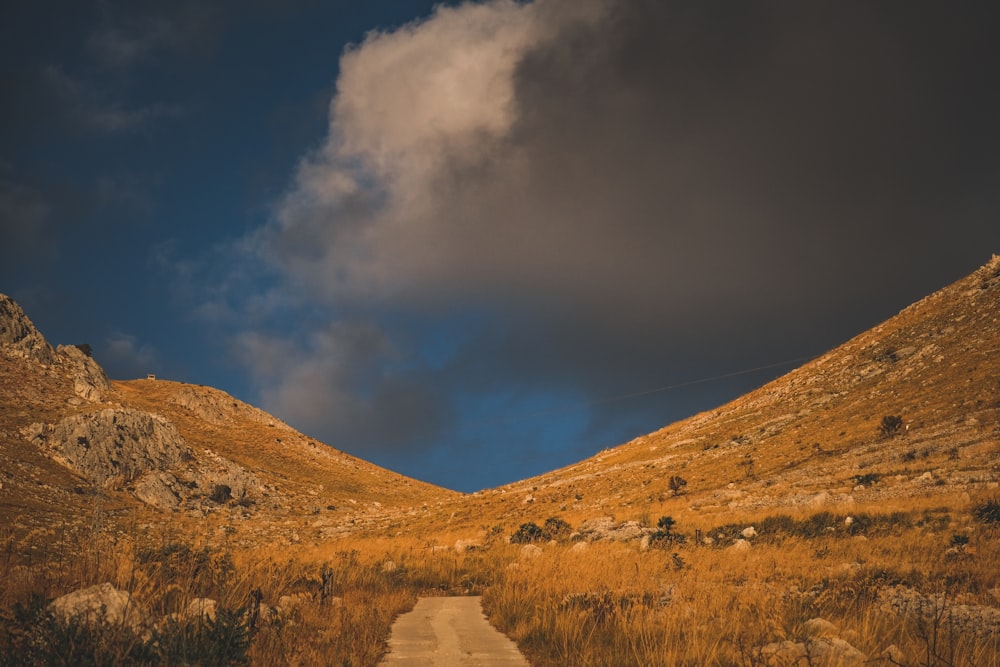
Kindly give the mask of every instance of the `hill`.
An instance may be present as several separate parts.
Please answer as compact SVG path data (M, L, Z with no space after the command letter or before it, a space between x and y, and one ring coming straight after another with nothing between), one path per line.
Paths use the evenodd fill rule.
M0 295L0 481L0 520L15 543L30 537L38 543L76 529L91 528L96 511L109 521L119 518L160 530L165 522L180 533L193 530L211 542L214 536L249 546L263 542L291 543L306 539L314 541L367 523L369 515L385 509L415 510L458 494L414 480L342 453L303 435L276 418L217 389L162 380L109 381L83 345L52 348L19 307L6 296Z
M777 509L847 509L858 505L968 503L971 495L997 489L1000 473L1000 259L996 256L976 272L902 310L898 315L770 383L719 408L698 414L559 470L452 501L456 517L483 517L478 527L484 531L492 520L514 527L519 522L557 516L573 522L605 515L631 520L662 513L711 521L712 517Z

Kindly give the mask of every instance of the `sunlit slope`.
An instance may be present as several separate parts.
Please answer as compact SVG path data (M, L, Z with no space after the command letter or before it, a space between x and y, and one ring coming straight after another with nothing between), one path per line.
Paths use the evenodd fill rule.
M277 487L287 491L293 500L289 510L308 512L325 505L379 504L383 506L408 506L455 496L454 492L406 477L344 453L300 433L271 415L240 401L217 389L162 380L113 381L116 396L123 405L160 414L175 424L187 443L198 451L206 450L235 462Z
M5 295L0 295L0 525L8 542L26 548L46 548L84 531L94 531L111 522L122 532L170 535L208 543L224 541L253 548L261 544L312 544L363 527L385 513L418 512L460 494L392 472L302 435L276 418L215 388L151 379L109 383L85 346L51 347L20 307Z
M573 522L606 514L624 521L668 514L689 518L736 512L750 514L775 508L812 510L900 504L910 506L947 502L960 503L997 487L1000 474L1000 258L996 257L976 272L906 308L891 319L759 389L714 410L691 417L567 467L523 481L456 500L448 518L471 529L487 530L492 525L516 526L520 522L558 516Z

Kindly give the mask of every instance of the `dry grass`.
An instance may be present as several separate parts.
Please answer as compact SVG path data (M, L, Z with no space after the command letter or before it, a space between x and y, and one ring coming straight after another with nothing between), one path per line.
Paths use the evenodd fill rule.
M748 551L683 544L669 550L640 551L637 546L595 543L579 553L567 545L548 545L537 557L520 559L513 553L500 581L485 593L484 602L493 623L513 637L536 665L766 665L761 647L784 640L803 642L808 637L805 621L819 616L838 626L839 636L877 661L890 664L882 653L894 644L907 665L996 665L1000 661L999 626L988 636L977 636L948 613L953 604L996 606L990 591L1000 585L1000 551L996 528L968 525L969 544L962 555L947 557L955 524L966 524L967 514L921 526L922 511L893 517L899 530L875 530L865 540L848 534L810 537L759 535ZM940 603L937 616L929 619L897 615L884 600L897 586L917 590Z

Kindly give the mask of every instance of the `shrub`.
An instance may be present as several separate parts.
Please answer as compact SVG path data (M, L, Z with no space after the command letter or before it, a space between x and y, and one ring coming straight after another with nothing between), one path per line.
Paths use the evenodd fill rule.
M571 525L562 519L557 517L549 517L544 523L543 530L544 538L558 540L569 536L572 531Z
M867 473L865 474L855 475L855 481L857 485L870 486L878 482L881 476L877 473Z
M683 543L685 540L685 536L674 531L675 521L671 516L662 516L657 523L657 529L650 537L650 546L658 548L664 548L675 543Z
M973 510L973 515L978 522L989 524L1000 524L1000 499L996 498L992 498L977 505Z
M545 540L545 533L538 525L532 522L528 522L521 525L517 531L511 537L511 543L520 544L528 544Z
M903 425L903 421L902 417L895 415L887 415L882 418L879 427L879 432L883 438L889 439L895 437L902 429Z
M222 484L216 484L208 498L218 504L223 504L232 499L232 489L228 485Z

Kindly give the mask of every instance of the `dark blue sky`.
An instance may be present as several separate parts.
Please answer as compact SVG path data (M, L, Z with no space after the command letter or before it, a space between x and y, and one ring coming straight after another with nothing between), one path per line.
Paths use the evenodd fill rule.
M641 0L547 0L436 5L422 2L65 2L5 3L0 15L0 290L13 295L53 343L88 342L112 377L159 376L222 388L340 449L412 476L468 492L565 465L743 393L858 333L983 263L1000 250L1000 61L997 12L991 3L871 2L656 2Z

